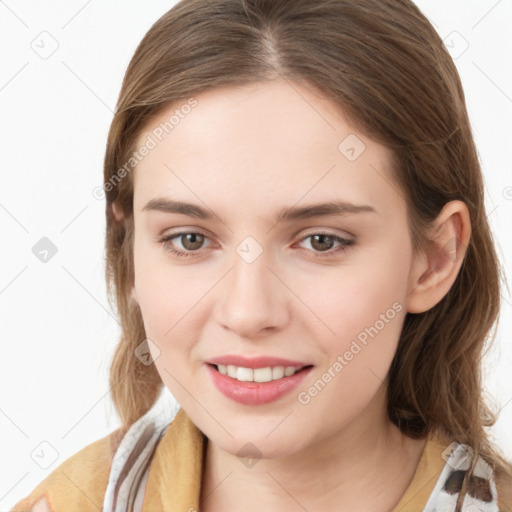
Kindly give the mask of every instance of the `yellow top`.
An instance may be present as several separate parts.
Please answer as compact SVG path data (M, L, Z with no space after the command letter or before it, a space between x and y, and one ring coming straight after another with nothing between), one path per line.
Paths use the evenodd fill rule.
M150 464L145 494L142 508L143 512L155 512L168 511L185 512L199 508L199 504L205 437L181 408L159 441ZM59 466L31 492L29 496L17 503L11 512L67 512L71 510L79 510L83 512L97 512L102 509L112 461L115 451L124 433L119 429L87 446L66 460ZM423 510L446 463L442 455L448 444L436 435L430 434L416 470L409 486L399 502L392 512L419 512ZM506 510L500 506L500 511Z

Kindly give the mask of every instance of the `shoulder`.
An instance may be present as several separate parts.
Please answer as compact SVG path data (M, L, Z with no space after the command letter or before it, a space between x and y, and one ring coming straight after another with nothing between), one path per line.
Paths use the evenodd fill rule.
M88 445L64 461L36 486L28 496L20 501L12 508L10 512L57 512L71 510L79 510L85 512L92 511L96 512L102 509L103 501L108 482L112 460L121 440L126 432L125 428L120 427L106 436Z
M437 447L437 451L445 461L444 465L433 493L435 499L441 503L450 502L455 503L454 497L461 491L462 481L470 466L473 450L467 445L452 441L441 432L435 432L432 436ZM480 454L473 474L470 479L467 491L471 501L480 506L482 510L492 510L487 507L492 502L497 512L512 512L512 477L505 472L498 469L493 469ZM495 483L495 491L491 490Z
M498 496L499 512L512 512L512 477L505 474L496 474L495 480L497 491Z

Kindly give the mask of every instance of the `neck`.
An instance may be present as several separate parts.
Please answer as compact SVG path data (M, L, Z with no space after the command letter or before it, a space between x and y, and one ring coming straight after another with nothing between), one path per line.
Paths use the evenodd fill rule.
M266 511L289 510L360 511L389 512L398 502L410 483L427 439L414 440L402 434L399 429L388 420L385 408L385 388L382 387L366 409L354 420L332 435L321 439L301 450L282 457L258 460L254 465L245 466L236 455L223 450L209 440L207 444L201 492L201 511L206 512L216 512L224 510Z

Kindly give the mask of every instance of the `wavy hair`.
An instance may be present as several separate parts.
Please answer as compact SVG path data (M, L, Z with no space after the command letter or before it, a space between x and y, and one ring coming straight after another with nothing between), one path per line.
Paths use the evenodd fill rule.
M130 296L134 280L133 253L133 178L126 165L135 149L136 139L148 122L169 105L183 102L202 91L221 86L235 86L280 78L315 87L342 109L349 122L362 133L392 150L396 180L407 199L409 227L414 250L428 247L427 231L447 201L461 200L468 206L472 228L471 237L458 275L451 289L438 304L421 314L407 314L388 378L387 409L390 420L406 435L417 439L432 431L474 448L473 463L463 482L460 504L478 456L482 455L500 477L512 483L512 467L491 442L485 428L495 424L498 415L488 406L482 385L482 359L495 337L500 307L500 288L503 277L485 210L483 179L458 72L439 35L419 9L409 0L182 0L155 22L139 44L127 68L109 132L104 163L104 186L106 194L106 275L109 300L116 305L123 331L112 361L110 379L112 400L124 426L130 425L151 408L164 387L155 365L144 365L133 352L146 337L140 309ZM115 216L112 207L115 203L123 215Z

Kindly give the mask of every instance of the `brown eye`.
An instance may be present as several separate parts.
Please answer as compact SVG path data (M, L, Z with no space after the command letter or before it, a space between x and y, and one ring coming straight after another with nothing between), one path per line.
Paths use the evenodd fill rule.
M159 238L158 240L166 250L175 255L181 257L194 256L199 253L204 243L209 238L205 235L198 232L181 232ZM181 243L177 243L178 240Z
M324 251L328 250L332 248L334 244L334 237L330 235L322 234L311 235L311 246L315 249L320 251Z
M315 233L304 237L301 241L302 243L308 240L313 252L318 257L328 257L346 251L355 244L355 240L346 239L333 234L325 233Z
M179 235L183 246L187 250L193 251L199 249L202 245L204 241L204 235L197 233L188 233Z

